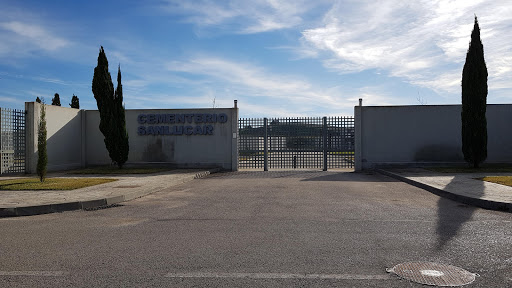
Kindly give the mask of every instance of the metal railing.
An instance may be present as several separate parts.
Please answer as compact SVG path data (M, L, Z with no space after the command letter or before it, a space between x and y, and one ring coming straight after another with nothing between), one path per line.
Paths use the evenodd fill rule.
M25 110L21 110L0 108L0 174L13 173L25 173L25 151L26 147L25 130L25 123L26 115Z
M320 168L324 170L335 168L354 168L354 148L355 144L354 117L302 117L300 118L239 118L239 168L263 168L266 172L269 168L284 169L313 169Z

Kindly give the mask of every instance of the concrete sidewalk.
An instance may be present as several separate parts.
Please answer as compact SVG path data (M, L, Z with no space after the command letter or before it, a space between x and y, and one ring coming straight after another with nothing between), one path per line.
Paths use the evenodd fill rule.
M79 189L62 191L0 191L0 217L33 215L74 210L95 208L119 203L137 198L183 183L205 176L216 171L183 169L151 174L91 175L78 175L59 173L49 173L47 177L56 177L77 178L86 177L113 178L119 180L112 182ZM14 178L21 178L19 177L2 177L0 180Z
M397 168L395 169L376 169L377 172L394 178L426 190L443 197L466 204L487 209L512 212L512 187L483 181L476 179L488 176L512 176L512 173L440 173L420 168Z

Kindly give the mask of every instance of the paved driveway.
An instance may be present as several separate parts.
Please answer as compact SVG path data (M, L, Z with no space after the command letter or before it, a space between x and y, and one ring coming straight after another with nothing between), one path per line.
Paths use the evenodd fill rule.
M470 287L512 287L512 214L473 208L440 198L425 191L384 176L342 172L302 171L220 173L125 203L121 206L97 211L81 211L26 217L0 219L0 287L125 287L129 286L142 287L423 287L386 273L385 269L407 261L429 261L457 266L480 275Z

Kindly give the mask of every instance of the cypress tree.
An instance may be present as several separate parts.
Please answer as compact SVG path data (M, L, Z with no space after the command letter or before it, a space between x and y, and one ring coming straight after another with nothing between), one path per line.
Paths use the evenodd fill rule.
M488 91L487 80L488 74L484 57L483 46L480 37L480 31L476 15L475 16L474 27L471 36L471 40L467 53L462 75L462 110L461 114L462 122L462 148L465 161L472 164L476 168L487 158L487 132L486 109L486 100Z
M110 131L112 126L113 116L113 105L114 89L111 76L108 70L108 61L106 55L102 46L101 46L98 58L98 63L94 70L94 73L92 85L92 91L96 100L98 109L100 114L100 121L99 128L104 136L104 140L106 147L109 152L109 156L113 148L110 144L111 142L109 138L111 135Z
M115 139L114 139L116 150L114 154L112 159L116 162L119 168L121 168L127 160L129 151L128 135L126 129L125 110L123 104L123 96L121 80L121 75L120 66L118 66L117 86L114 99L115 115L114 117L116 120L115 126L111 128L114 132Z
M118 71L118 87L115 92L111 77L108 69L108 61L103 48L101 46L98 58L98 64L94 71L92 86L92 91L97 102L98 109L100 113L100 123L99 128L104 136L104 142L112 161L122 168L127 159L129 147L128 146L128 136L126 132L125 113L122 103L123 102L120 67Z
M58 93L55 93L54 98L52 98L52 105L59 106L61 106L60 99L60 97Z
M71 108L74 108L79 109L80 107L79 102L79 98L73 94L72 99L70 104L69 104Z
M46 177L48 157L47 159L47 134L45 114L45 107L44 102L41 105L40 119L38 127L38 152L37 173L41 182L45 182L44 181Z

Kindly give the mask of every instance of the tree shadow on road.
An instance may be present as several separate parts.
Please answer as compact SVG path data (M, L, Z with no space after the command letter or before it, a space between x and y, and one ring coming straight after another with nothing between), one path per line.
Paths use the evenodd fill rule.
M376 173L372 172L366 172L362 173L358 172L320 172L323 174L316 175L312 175L316 177L309 177L300 181L332 181L353 182L400 182L399 180Z
M472 217L477 207L471 206L442 197L440 197L437 204L438 210L437 212L438 218L436 233L438 237L437 250L442 250L447 244L450 241L456 236L466 222L468 222ZM457 189L464 189L459 183L466 181L472 181L472 192L474 197L480 197L484 195L484 185L483 181L468 179L462 176L455 176L443 190L451 192Z

